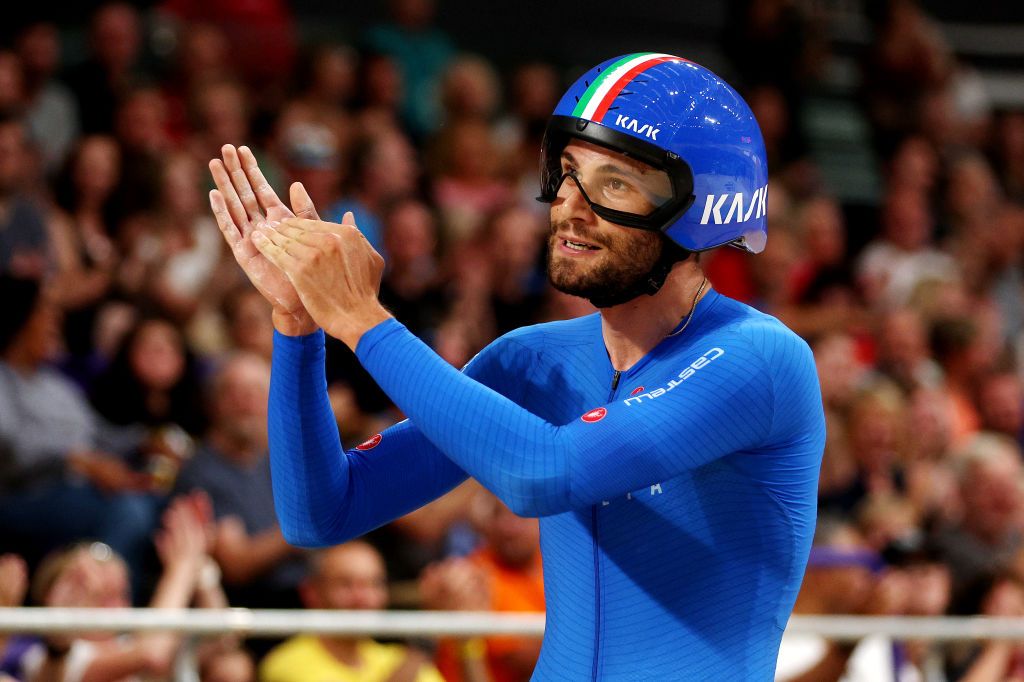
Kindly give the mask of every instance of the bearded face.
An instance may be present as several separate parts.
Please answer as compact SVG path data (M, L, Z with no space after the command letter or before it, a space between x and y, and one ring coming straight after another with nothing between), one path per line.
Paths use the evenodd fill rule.
M671 194L671 184L667 174L623 155L587 142L573 139L561 153L562 180L551 206L551 224L548 255L548 275L553 286L560 291L587 299L599 307L611 306L630 300L649 288L647 283L662 255L665 239L659 233L616 225L600 217L591 209L591 201L606 208L639 216L648 215Z
M573 224L569 220L558 223L552 222L548 247L548 276L551 283L559 291L593 301L614 300L624 291L635 291L646 279L662 254L663 242L660 234L627 228L597 230L579 223Z

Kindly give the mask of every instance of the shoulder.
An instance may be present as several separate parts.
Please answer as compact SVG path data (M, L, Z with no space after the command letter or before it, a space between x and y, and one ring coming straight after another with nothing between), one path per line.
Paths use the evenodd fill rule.
M813 362L812 354L806 341L774 317L741 302L719 295L714 312L716 319L708 334L712 337L717 336L730 337L737 343L743 344L770 363L790 361L802 363Z
M515 346L540 351L549 346L568 346L592 343L595 334L600 333L600 318L598 313L577 318L548 322L522 327L507 333L493 343L505 346Z
M551 348L565 348L593 343L594 335L600 333L600 320L597 314L567 320L550 322L527 326L509 332L494 340L466 365L465 371L473 376L484 370L501 369L505 371L518 371Z

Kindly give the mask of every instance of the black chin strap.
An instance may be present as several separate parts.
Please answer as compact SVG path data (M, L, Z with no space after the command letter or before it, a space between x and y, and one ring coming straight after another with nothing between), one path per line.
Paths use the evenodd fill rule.
M667 237L662 236L663 244L661 255L646 276L636 284L612 295L593 297L588 300L597 308L612 307L629 301L641 295L654 295L662 288L668 275L675 264L686 260L693 252L686 250Z

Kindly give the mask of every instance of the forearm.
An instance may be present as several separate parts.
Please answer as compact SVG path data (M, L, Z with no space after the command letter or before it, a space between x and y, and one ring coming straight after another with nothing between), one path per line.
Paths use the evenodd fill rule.
M986 644L980 655L975 660L961 679L961 682L996 682L1004 679L1013 655L1013 643L1002 641L994 641Z
M403 515L444 494L466 478L466 474L445 457L411 424L405 421L386 430L371 448L344 453L327 393L324 366L324 335L321 331L308 336L290 337L276 332L268 419L271 468L275 507L284 538L293 545L318 546L336 544L358 536Z
M268 418L270 457L275 508L284 537L292 544L313 546L329 544L349 502L346 493L349 480L348 463L341 449L340 440L326 390L324 337L322 331L305 336L288 337L275 332Z
M242 542L219 545L216 552L218 562L222 568L225 581L230 584L244 584L259 576L296 551L284 538L279 529L276 528L248 537Z

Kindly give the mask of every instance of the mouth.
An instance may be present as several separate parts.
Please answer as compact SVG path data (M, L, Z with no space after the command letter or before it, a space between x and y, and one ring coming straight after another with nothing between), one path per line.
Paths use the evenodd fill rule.
M561 251L576 255L588 253L601 250L601 247L594 244L576 239L559 238L558 243Z

